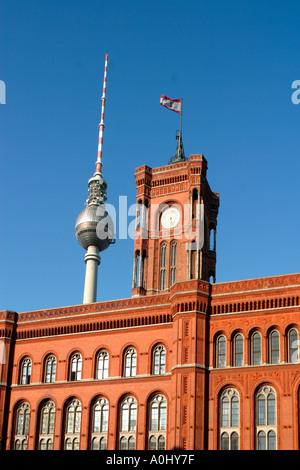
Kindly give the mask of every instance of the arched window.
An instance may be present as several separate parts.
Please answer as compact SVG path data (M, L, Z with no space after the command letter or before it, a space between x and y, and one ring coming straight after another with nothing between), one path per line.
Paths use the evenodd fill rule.
M276 450L276 434L273 430L269 431L267 436L268 442L268 450Z
M231 450L238 450L239 448L239 436L237 432L233 432L230 437L230 446Z
M244 356L244 352L243 347L244 349L244 343L242 334L238 333L240 334L235 335L233 344L234 344L233 358L234 366L237 367L243 366Z
M137 405L136 400L131 396L127 396L122 402L120 408L120 423L119 442L119 446L120 450L135 450L136 431L137 411Z
M140 263L140 251L138 250L137 249L134 255L134 259L133 278L133 283L132 287L135 288L139 286L139 281Z
M74 353L71 358L70 365L70 381L76 381L81 380L82 366L82 358L81 354L77 353Z
M261 337L260 333L256 332L252 335L251 340L251 361L252 365L257 365L261 364Z
M238 393L235 389L229 388L224 390L220 398L220 446L221 450L238 450L239 446L240 425L239 410L239 397Z
M215 228L213 227L210 228L209 237L209 242L210 246L209 247L210 251L215 251Z
M197 260L198 252L197 247L196 240L193 240L190 244L189 242L188 251L188 275L189 279L196 279L198 278L197 269Z
M275 364L280 362L280 356L279 339L279 335L278 331L274 330L269 334L269 361L271 364Z
M229 436L227 432L223 432L221 435L221 437L220 446L221 450L229 450Z
M165 290L166 288L166 278L167 258L167 245L168 244L164 243L161 245L160 258L160 290Z
M197 212L198 206L198 190L195 188L194 187L192 194L192 219L198 218L199 216Z
M288 335L288 361L292 363L299 363L299 348L298 331L294 328L293 328L289 330Z
M259 431L257 437L257 446L258 450L266 450L266 435L264 431Z
M45 375L44 379L45 383L51 383L55 382L56 374L56 360L55 356L51 355L47 357L45 363Z
M20 384L24 385L25 384L30 384L31 375L32 365L31 359L27 357L25 358L24 358L21 364L20 383Z
M148 442L148 446L150 450L165 450L166 434L166 427L167 405L166 399L163 395L159 394L151 399L149 410L149 427Z
M165 374L166 358L166 354L165 347L162 345L157 345L154 350L153 355L153 373L154 375L158 375Z
M136 350L133 348L129 348L125 351L124 358L124 376L127 377L131 377L136 376L136 371L137 357Z
M219 368L226 367L226 340L225 336L222 335L217 338L216 349L216 367Z
M136 250L134 257L134 262L133 283L133 288L140 287L144 287L145 289L146 281L145 275L146 267L146 256L147 254L145 249L141 253L140 250Z
M141 228L141 212L142 204L142 200L139 200L136 206L136 230L137 230Z
M140 228L147 229L148 229L148 200L144 200L141 206L140 207Z
M15 429L14 440L14 450L27 450L28 438L29 427L30 415L30 405L26 402L22 402L18 407L16 413Z
M55 424L55 406L53 402L49 400L43 406L41 410L40 419L39 445L39 450L52 450L53 446L54 422Z
M177 258L177 242L172 242L171 247L171 257L170 276L170 284L171 286L176 282Z
M277 433L276 418L276 396L275 392L273 388L269 386L262 386L258 391L256 395L256 428L257 444L257 448L261 450L272 450L276 449L276 437Z
M109 357L109 353L105 350L101 350L103 351L100 351L97 357L97 367L96 378L99 379L104 379L108 377Z
M66 409L65 426L65 450L79 450L80 440L81 418L82 407L80 402L76 399L72 399L69 403Z
M108 423L109 406L107 401L104 397L100 397L95 401L93 408L93 413L91 441L91 446L92 450L106 450L107 441Z
M67 438L65 441L65 450L79 450L79 439L80 438L76 437L73 439Z

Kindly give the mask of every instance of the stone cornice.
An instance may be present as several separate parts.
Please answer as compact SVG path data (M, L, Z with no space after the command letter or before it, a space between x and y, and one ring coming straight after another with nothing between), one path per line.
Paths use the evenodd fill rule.
M212 298L222 295L239 293L244 292L253 292L269 290L279 288L283 288L300 287L300 273L295 273L297 274L292 274L275 276L249 279L237 281L233 281L221 283L217 283L212 285Z

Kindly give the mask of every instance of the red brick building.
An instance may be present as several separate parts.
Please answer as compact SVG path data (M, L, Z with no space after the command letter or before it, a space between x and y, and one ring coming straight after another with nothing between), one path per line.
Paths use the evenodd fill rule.
M137 214L132 293L131 298L22 313L4 311L0 313L0 340L5 349L1 363L0 415L2 449L183 449L189 450L246 449L299 449L299 399L300 371L298 360L300 317L300 274L295 274L215 284L216 266L216 234L219 195L210 189L207 179L207 163L203 155L192 155L186 160L173 161L168 165L153 169L143 166L136 169L137 202L139 208Z

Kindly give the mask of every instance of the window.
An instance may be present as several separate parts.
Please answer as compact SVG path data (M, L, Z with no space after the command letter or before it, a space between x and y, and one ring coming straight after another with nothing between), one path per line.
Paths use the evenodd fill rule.
M170 284L171 286L176 282L176 278L177 260L177 242L173 242L171 245L171 258L170 277Z
M122 401L120 409L120 423L119 442L119 446L120 450L135 450L136 429L137 413L137 405L136 401L133 396L128 396Z
M239 397L238 392L234 389L230 388L223 391L220 398L220 446L221 450L239 450L239 437L240 433L239 426Z
M221 435L221 450L229 450L229 436L227 432L223 432Z
M51 401L47 401L43 406L41 410L40 421L39 445L39 450L52 450L53 446L54 423L55 421L55 404Z
M276 435L274 431L269 431L267 436L268 440L268 450L276 450Z
M226 338L222 335L217 338L216 349L216 364L217 368L227 367L226 366Z
M79 437L78 439L77 437L73 439L67 438L65 442L65 450L79 450Z
M234 366L238 367L243 366L243 348L244 346L243 337L241 334L237 334L234 338L234 361Z
M165 450L166 436L166 422L167 406L166 399L163 395L159 394L152 398L149 409L149 429L148 446L150 450Z
M141 210L142 202L143 201L139 200L136 206L136 230L138 230L141 226Z
M96 401L93 407L93 414L91 442L91 446L92 450L106 450L107 441L108 423L109 407L108 403L106 399L100 396Z
M199 218L198 209L198 203L199 205L198 198L198 192L196 188L194 188L192 194L192 219Z
M166 277L167 257L167 245L168 244L164 243L161 245L160 262L160 290L165 290L166 288Z
M230 446L231 450L238 450L239 448L239 438L238 433L234 432L231 435L230 442Z
M275 330L270 333L269 338L269 361L271 364L275 364L280 362L280 356L279 339L279 335L278 331Z
M130 348L126 350L124 357L124 376L127 377L131 377L136 376L136 366L137 356L136 351L134 348Z
M107 351L103 350L102 352L101 350L97 357L97 369L96 378L99 379L103 379L108 377L108 376L109 356Z
M215 235L216 231L215 233L215 229L213 226L211 229L210 227L209 240L209 247L210 251L215 251L215 239L216 239Z
M27 450L28 434L29 430L30 410L29 404L23 401L18 407L16 413L15 431L14 442L14 450Z
M148 228L148 201L147 199L143 201L139 199L136 210L136 230L140 229L141 228Z
M145 287L146 281L145 277L146 263L146 252L144 249L142 253L138 250L135 253L134 259L134 263L133 284L133 288L140 287L146 288Z
M251 361L252 365L257 365L261 364L261 337L260 333L256 332L252 335L251 340Z
M70 377L70 381L76 381L81 380L82 364L82 358L81 354L77 353L74 353L71 358Z
M46 358L45 367L45 379L44 377L45 383L51 383L55 382L56 372L56 360L55 356L51 355Z
M299 363L299 350L298 331L294 328L293 328L289 330L288 335L288 361L292 363Z
M256 395L256 425L257 445L257 449L262 450L276 450L276 436L277 432L276 421L276 397L275 392L273 388L269 386L264 386L259 389Z
M258 434L257 442L258 450L276 450L276 435L274 431L269 431L266 436L266 434L264 431L260 431Z
M257 438L258 446L257 444L258 450L266 450L266 435L264 431L259 431L258 434L258 440Z
M31 360L27 357L25 358L24 358L21 364L20 385L21 384L30 384L32 365L32 364Z
M189 244L188 253L188 278L191 279L197 279L198 276L197 271L197 258L198 254L196 240L194 240Z
M107 439L104 437L103 437L99 439L98 438L94 438L92 441L91 449L94 450L106 450L107 448Z
M154 375L158 375L165 374L166 357L166 353L165 348L163 345L159 345L155 347L153 355L153 373Z
M66 411L66 421L65 432L65 450L79 450L79 443L81 424L81 413L82 409L81 404L77 399L73 399L68 405Z

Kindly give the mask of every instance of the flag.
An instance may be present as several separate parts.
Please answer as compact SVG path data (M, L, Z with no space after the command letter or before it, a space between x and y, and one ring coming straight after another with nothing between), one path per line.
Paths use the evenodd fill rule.
M173 99L169 98L164 95L162 95L160 99L160 105L162 105L171 110L176 112L177 113L181 114L181 99Z

